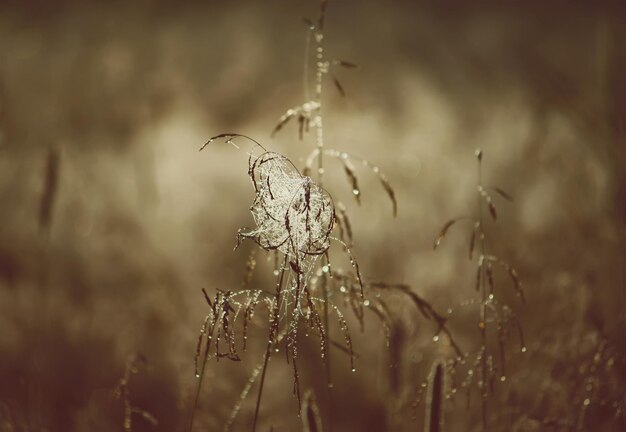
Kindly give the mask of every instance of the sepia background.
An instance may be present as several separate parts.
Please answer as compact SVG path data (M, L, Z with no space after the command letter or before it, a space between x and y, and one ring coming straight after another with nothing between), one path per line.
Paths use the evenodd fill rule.
M141 1L125 2L10 0L0 6L0 431L122 431L123 406L114 393L129 358L140 353L146 360L129 382L132 404L155 415L157 426L135 415L133 431L183 431L189 419L195 389L194 360L198 333L208 307L200 290L240 288L252 241L233 251L237 229L253 224L249 208L254 195L247 174L247 155L219 141L198 153L207 138L225 132L242 132L290 158L299 168L314 145L312 134L299 141L296 124L288 124L272 139L270 133L285 110L303 103L303 67L306 27L301 18L317 18L318 3L313 0L201 2ZM460 306L475 297L475 265L467 257L469 230L455 225L435 253L431 245L447 219L476 212L477 148L483 149L483 181L506 190L515 201L498 200L498 221L487 226L493 251L515 265L525 288L526 305L515 299L505 274L497 276L503 295L524 326L526 353L513 335L507 346L507 378L490 397L490 430L565 430L614 431L625 427L626 185L626 8L618 2L514 1L472 2L389 2L330 0L326 24L327 56L356 63L360 67L336 71L347 96L342 97L329 80L324 96L326 146L372 160L387 176L399 201L397 218L375 175L358 168L363 204L357 205L340 163L327 161L325 187L349 209L355 237L354 251L365 279L405 283L444 314L450 308L449 326L465 351L478 350L477 310ZM369 315L364 333L346 311L358 356L355 374L342 354L334 354L332 403L324 397L324 369L313 338L301 351L302 386L315 389L325 422L332 406L333 431L423 430L424 402L412 407L434 361L451 355L446 341L432 342L437 328L399 298L389 300L405 326L403 343L391 369L399 370L400 389L389 386L390 356L379 321ZM253 368L262 359L266 321L261 314L254 322L258 334L241 363L210 362L194 430L221 431ZM278 356L271 361L258 431L301 431L289 366ZM444 403L446 430L481 430L480 398L475 389L469 404L464 391ZM260 252L253 285L273 289L272 259ZM256 386L244 403L232 430L250 430ZM401 400L403 409L391 410L389 400Z

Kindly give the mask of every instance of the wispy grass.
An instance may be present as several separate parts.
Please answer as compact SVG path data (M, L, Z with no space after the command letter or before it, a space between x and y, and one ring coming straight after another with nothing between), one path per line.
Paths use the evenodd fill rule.
M454 365L469 363L466 377L461 383L461 387L466 387L469 406L471 390L478 374L476 383L481 399L483 430L489 427L488 395L495 393L495 381L506 382L506 358L505 347L511 330L515 331L519 338L521 352L527 351L521 326L514 311L510 306L499 301L500 295L495 288L494 268L499 267L510 277L512 286L521 303L525 302L524 293L517 271L507 262L492 253L487 238L485 208L493 222L498 221L498 213L494 198L494 193L507 202L513 201L512 197L500 188L485 186L483 182L483 152L477 149L475 153L478 168L477 177L477 214L473 216L463 216L452 219L445 223L435 240L433 248L437 249L452 227L459 222L467 223L469 227L468 258L473 261L476 255L476 274L473 284L479 296L478 303L479 307L477 327L480 335L480 345L477 351L461 356L454 360ZM488 327L493 328L495 335L496 353L492 351L488 335ZM473 300L464 304L474 304Z
M123 419L123 428L124 432L132 432L133 428L133 417L140 417L146 422L154 426L158 426L158 421L156 417L149 412L136 406L131 403L131 398L130 383L132 375L137 373L140 366L146 365L147 361L143 355L139 354L128 357L126 364L124 374L122 378L118 382L115 393L118 398L122 401L124 414Z
M260 378L252 425L253 432L257 428L267 370L272 353L284 337L286 359L293 369L293 391L300 415L303 406L298 358L301 330L316 335L320 343L320 359L325 365L327 395L328 429L332 431L332 404L331 346L336 346L349 355L351 372L357 371L353 340L347 319L341 305L346 305L364 332L365 309L378 317L387 335L386 343L398 354L404 342L389 336L398 323L394 310L388 307L385 298L392 293L404 295L426 320L433 321L435 338L441 333L445 335L458 356L464 355L447 325L447 319L408 285L366 280L352 251L354 240L351 218L342 202L335 203L330 192L324 188L326 157L339 161L356 202L360 205L363 194L355 164L360 164L377 177L390 201L393 215L397 216L398 208L395 191L387 177L377 165L345 151L325 148L323 125L323 97L325 80L330 77L341 94L345 95L343 88L331 71L333 67L356 68L353 63L341 60L328 61L324 48L324 18L328 2L320 1L320 18L315 22L308 20L305 53L309 52L309 43L314 43L315 76L313 98L287 111L272 131L272 135L282 130L290 120L297 119L300 140L313 131L315 147L306 159L302 173L284 155L271 151L255 139L236 133L223 133L211 138L200 150L216 140L224 140L248 155L248 172L255 194L251 209L256 226L238 230L236 249L244 240L252 240L264 251L282 257L274 272L277 278L274 292L246 289L217 293L213 301L204 293L210 309L201 330L196 356L197 362L196 375L199 379L193 412L197 409L205 367L209 358L239 360L233 330L238 316L243 316L243 347L246 347L247 327L257 305L262 301L266 304L269 316L269 330L263 362L255 370L227 424L229 429L254 381ZM333 261L343 256L348 265L346 270L330 261L332 244L339 246L339 253L332 253ZM338 343L331 338L333 321L344 342ZM254 265L249 259L244 280L249 282ZM219 353L220 337L226 340L228 350ZM305 98L309 95L305 74ZM308 56L304 68L308 72ZM202 343L205 347L201 356Z

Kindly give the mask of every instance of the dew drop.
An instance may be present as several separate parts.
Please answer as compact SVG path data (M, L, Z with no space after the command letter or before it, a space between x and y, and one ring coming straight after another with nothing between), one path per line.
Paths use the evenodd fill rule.
M279 272L277 269L273 271L273 273L276 277L277 276L279 275Z
M196 378L200 378L200 374L198 373L195 374Z
M525 346L521 348L521 352L524 353L528 350L527 349Z
M351 369L352 372L356 372L356 369L354 368Z
M357 189L353 189L353 194L356 196L358 196L360 193L361 192Z
M504 375L500 377L500 381L503 382L507 381L506 380L506 375L505 377Z
M588 406L590 404L590 400L591 399L587 398L583 401L584 406Z
M322 268L322 270L324 273L328 273L329 269L329 266L328 265L324 265Z
M439 340L439 336L437 335L436 335L433 337L433 341L436 342L440 341Z
M333 383L329 383L327 384L328 388L332 389L333 387L334 389L334 385Z
M275 352L279 352L279 348L275 348Z
M324 168L320 168L319 167L318 172L319 175L323 175L324 173Z
M365 300L363 303L364 306L368 307L370 305L370 301L369 300Z
M490 299L488 300L493 300L494 299L494 295L493 294L489 294L488 298Z

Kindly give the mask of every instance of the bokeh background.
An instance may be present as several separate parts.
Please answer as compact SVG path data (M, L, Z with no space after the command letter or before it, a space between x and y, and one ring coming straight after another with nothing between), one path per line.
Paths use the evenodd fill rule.
M139 352L148 360L130 380L132 403L156 416L157 426L134 417L134 431L182 431L189 415L195 383L193 366L196 338L207 308L200 290L238 289L252 243L232 252L238 227L252 224L248 209L253 196L245 155L219 142L199 154L198 149L211 135L234 131L252 136L300 165L313 146L312 136L298 141L296 126L289 124L272 140L269 132L286 109L303 103L304 17L317 17L315 0L200 2L143 1L121 2L23 0L1 2L0 17L0 431L122 431L122 406L113 393L129 358ZM527 305L521 305L506 287L506 275L501 276L502 294L521 319L528 351L522 355L514 337L508 346L507 379L490 399L490 430L619 430L624 427L625 346L626 134L626 8L619 2L524 1L474 2L389 2L330 0L325 43L329 57L358 63L359 69L336 71L347 94L344 98L329 83L324 97L326 145L373 160L386 173L396 192L400 212L394 220L386 195L372 174L359 169L363 205L356 205L340 165L327 164L326 188L348 207L355 232L355 252L365 279L406 283L440 310L454 309L449 324L466 351L477 350L476 312L459 305L474 297L475 266L467 258L468 231L455 226L435 253L431 243L447 219L476 211L476 147L484 150L484 183L500 186L514 196L514 203L498 202L499 221L488 226L493 251L515 265L526 288ZM444 341L433 343L434 327L398 298L394 304L407 329L393 370L400 370L401 389L389 390L389 356L380 324L371 316L362 335L351 316L358 371L351 374L346 358L334 354L333 431L421 430L425 407L409 408L435 360L451 353ZM265 329L260 315L258 337L242 363L210 363L194 430L221 430L250 373L262 356ZM300 431L289 368L279 355L272 361L261 412L260 431ZM445 403L448 430L481 430L479 399L476 392L468 407L464 393ZM323 387L323 369L313 339L302 351L303 386L316 388L323 416L329 418ZM272 265L260 256L253 285L272 288ZM250 430L254 395L245 401L233 430ZM394 413L388 402L395 397L409 407Z

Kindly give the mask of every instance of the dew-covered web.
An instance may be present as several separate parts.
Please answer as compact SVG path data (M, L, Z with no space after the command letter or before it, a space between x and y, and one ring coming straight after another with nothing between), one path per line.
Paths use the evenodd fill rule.
M266 363L275 347L284 339L286 355L294 370L294 392L300 399L300 388L297 362L299 347L298 335L303 327L319 335L321 356L324 360L328 353L328 331L320 308L335 313L341 329L345 337L346 351L354 371L354 355L346 321L341 311L335 306L327 295L327 288L317 282L319 278L333 278L328 250L332 240L339 242L344 248L356 273L361 300L363 300L363 286L358 266L345 242L331 236L336 216L333 201L330 195L309 177L301 174L287 158L279 153L268 151L257 141L244 135L227 133L212 137L205 146L218 138L226 138L226 142L247 153L249 157L248 174L253 184L255 195L250 209L256 226L239 229L237 247L244 239L253 239L263 250L276 252L276 257L284 254L282 266L276 260L274 273L277 278L275 293L271 294L265 291L245 289L237 292L218 292L216 299L212 300L205 295L211 310L201 331L197 347L196 364L203 358L197 374L201 379L207 359L211 356L210 349L214 350L216 358L227 357L232 360L239 360L234 343L235 337L234 323L241 314L243 318L243 339L245 347L247 325L258 305L265 305L269 311L269 326L268 345L264 361ZM232 141L237 138L245 139L254 144L248 151ZM221 336L227 343L227 348L220 350L218 344ZM317 268L318 260L323 260L326 264ZM204 356L200 355L204 345Z
M265 152L258 157L250 156L249 174L255 189L255 199L250 209L256 224L256 228L249 230L242 229L239 233L239 239L251 238L266 250L277 250L298 260L306 256L321 255L329 248L330 242L329 236L332 230L334 221L334 206L330 195L309 177L301 175L287 158L275 152Z

